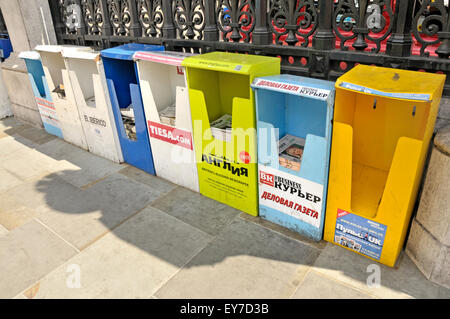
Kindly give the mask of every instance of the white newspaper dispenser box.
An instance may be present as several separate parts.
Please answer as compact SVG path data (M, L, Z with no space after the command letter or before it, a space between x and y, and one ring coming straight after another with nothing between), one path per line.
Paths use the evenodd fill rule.
M185 70L181 64L183 59L193 55L188 53L164 51L165 52L136 52L133 57L137 64L140 85L152 151L156 175L197 192L199 188L197 165L195 161L195 149L193 143L192 124Z
M107 86L102 61L100 57L100 52L81 50L74 48L63 48L62 52L65 60L70 79L73 96L74 96L82 126L86 137L86 141L90 152L110 160L118 163L123 162L123 159L118 137Z
M74 95L73 94L69 77L69 73L66 67L62 51L64 47L70 47L74 48L74 46L44 45L39 45L34 49L40 53L41 59L48 85L56 110L64 140L82 148L88 150L86 139L81 123ZM79 50L92 50L88 47L79 47Z

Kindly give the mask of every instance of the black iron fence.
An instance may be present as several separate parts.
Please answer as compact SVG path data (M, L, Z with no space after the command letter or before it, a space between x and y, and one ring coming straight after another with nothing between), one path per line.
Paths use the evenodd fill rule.
M450 18L448 0L229 0L49 0L59 43L91 46L101 49L129 42L134 42L165 45L170 50L196 52L225 51L276 56L281 58L282 72L318 78L334 80L358 63L430 72L450 73ZM445 94L450 96L450 77L446 83Z
M8 33L4 19L2 13L1 8L0 11L0 38L6 36Z

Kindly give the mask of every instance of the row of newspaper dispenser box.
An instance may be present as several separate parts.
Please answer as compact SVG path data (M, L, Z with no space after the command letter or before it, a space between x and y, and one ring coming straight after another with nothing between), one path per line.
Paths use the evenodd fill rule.
M26 62L30 78L45 129L71 143L116 162L124 162L248 213L281 225L315 240L324 239L392 267L403 245L421 178L428 147L433 131L445 79L443 75L358 65L339 78L336 83L284 74L280 75L280 62L278 58L219 52L198 55L165 51L163 46L127 44L98 52L86 47L56 46L39 46L32 52L20 53Z

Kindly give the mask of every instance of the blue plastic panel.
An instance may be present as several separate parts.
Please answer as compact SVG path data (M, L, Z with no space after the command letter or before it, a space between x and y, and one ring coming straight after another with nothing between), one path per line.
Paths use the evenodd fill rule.
M11 42L9 38L0 38L0 58L7 59L10 55L13 50Z

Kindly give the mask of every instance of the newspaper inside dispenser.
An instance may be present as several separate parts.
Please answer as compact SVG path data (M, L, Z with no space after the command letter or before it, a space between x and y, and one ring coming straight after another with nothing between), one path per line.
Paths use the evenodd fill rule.
M300 170L301 163L303 156L304 149L305 143L305 139L288 134L287 134L278 141L279 159L279 164L284 167L296 171Z
M56 93L60 99L65 99L66 97L65 87L64 87L62 74L61 70L65 70L66 68L63 58L59 52L49 52L41 51L40 54L43 63L47 68L50 74L51 79L46 79L50 82L49 85L52 93ZM52 89L51 84L55 85Z
M137 140L136 131L135 117L133 107L131 103L127 108L124 108L120 109L121 116L126 134L129 139L135 141Z

